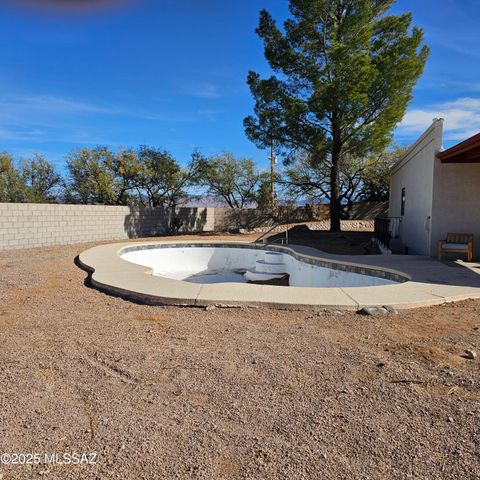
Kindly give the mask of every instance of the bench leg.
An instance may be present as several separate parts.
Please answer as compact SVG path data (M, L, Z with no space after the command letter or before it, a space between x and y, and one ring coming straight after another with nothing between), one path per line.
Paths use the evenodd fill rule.
M470 262L472 261L473 257L473 253L472 249L469 248L467 251L467 261Z

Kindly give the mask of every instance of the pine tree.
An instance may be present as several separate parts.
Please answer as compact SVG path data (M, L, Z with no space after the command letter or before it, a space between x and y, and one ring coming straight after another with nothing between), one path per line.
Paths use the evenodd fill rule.
M308 153L313 163L320 166L326 162L330 164L330 214L332 231L340 231L340 210L339 182L343 159L350 157L364 158L385 148L390 141L393 129L400 122L411 99L413 87L423 71L429 51L423 43L423 30L411 26L411 14L395 15L386 13L395 0L290 0L290 10L292 17L285 22L284 29L280 30L268 12L262 10L257 33L263 39L265 56L275 75L263 80L256 72L249 72L248 83L255 100L254 115L243 120L247 136L263 149L271 144L272 140L286 148L303 150Z

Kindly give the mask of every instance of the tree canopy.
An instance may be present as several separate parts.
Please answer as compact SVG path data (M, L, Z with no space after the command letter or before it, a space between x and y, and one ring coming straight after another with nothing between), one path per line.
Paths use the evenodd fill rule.
M53 165L46 160L43 156L36 154L30 159L23 159L18 167L14 161L12 156L7 153L0 153L0 202L17 202L46 203L55 201L62 190L63 182L61 175L55 169Z
M120 205L139 204L152 207L162 206L167 207L175 207L184 202L188 197L188 190L196 181L199 166L194 153L191 161L184 167L166 150L141 145L137 150L129 149L124 149L114 152L105 147L99 147L91 149L86 148L70 153L67 163L69 174L66 193L67 199L79 203L94 203L110 205Z
M257 203L259 193L262 185L265 180L265 174L259 171L254 161L250 159L241 157L236 157L229 151L206 158L198 157L198 183L207 188L207 194L226 204L232 208L242 208L250 206Z
M7 153L0 153L0 202L20 202L25 201L24 194L24 186L19 172L15 167L12 156Z
M33 203L44 203L54 201L60 192L63 185L63 181L61 176L55 169L53 165L49 162L40 154L34 154L33 159L27 160L23 160L21 164L21 176L23 183L24 195L27 201Z
M39 203L63 201L70 203L112 205L137 205L173 208L199 196L210 195L233 208L250 207L263 200L270 185L268 176L258 170L253 160L235 157L231 152L205 157L195 150L189 162L182 165L166 150L143 145L135 149L121 149L115 152L104 145L91 148L76 149L67 155L67 174L64 179L40 153L16 163L9 153L0 153L0 202L30 202ZM201 195L195 194L199 187Z
M93 149L83 148L71 153L67 161L67 166L69 171L70 179L67 190L67 197L79 203L96 203L108 205L121 205L124 198L122 183L118 177L113 167L114 163L114 154L106 147L99 147Z
M370 156L366 161L363 169L361 173L361 190L360 195L363 200L380 201L389 201L389 192L390 174L392 166L405 154L408 148L404 146L392 145L391 147L377 155Z
M386 13L395 0L290 0L291 18L287 20L282 31L268 12L262 10L257 32L264 42L264 54L275 75L262 80L258 73L250 72L247 80L255 101L254 114L244 119L246 135L260 147L266 148L273 140L285 148L307 152L312 169L327 169L330 204L331 230L340 230L342 166L349 165L345 158L360 159L381 151L389 144L394 127L402 118L412 96L412 90L424 67L428 54L428 46L422 45L423 35L421 29L411 26L411 14L395 15Z
M157 206L161 205L171 207L175 207L188 197L187 188L193 185L196 179L197 175L198 166L195 160L197 156L194 154L190 163L183 169L172 155L167 151L144 146L139 149L138 156L140 167L140 171L138 177L138 188L145 193L149 206Z
M363 158L354 158L346 156L342 159L339 178L339 197L342 207L341 216L347 216L354 202L363 200L374 201L387 201L389 197L390 171L392 166L405 152L408 148L393 144L378 154L373 154ZM330 165L328 161L316 165L314 156L302 151L289 158L289 163L280 182L286 187L289 194L295 198L304 198L313 203L330 201Z

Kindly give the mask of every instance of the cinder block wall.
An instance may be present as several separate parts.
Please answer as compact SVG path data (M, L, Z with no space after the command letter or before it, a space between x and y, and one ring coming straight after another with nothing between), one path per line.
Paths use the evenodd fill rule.
M252 209L208 208L192 208L182 207L174 209L159 207L153 208L117 206L0 203L0 250L4 250L105 240L116 240L163 235L169 233L173 218L179 218L184 222L179 231L183 233L232 231L240 229L255 229L272 226L272 219L260 210ZM369 219L385 204L372 203L358 205L352 218ZM300 222L311 220L304 207L298 207L290 221Z
M214 230L218 232L227 231L235 231L241 229L251 230L272 226L276 223L272 219L268 213L255 209L214 208ZM317 222L328 221L329 217L329 206L325 204L320 204L309 208L303 207L297 207L293 209L287 208L283 216L280 211L280 217L293 223L308 222L314 221ZM386 215L388 211L388 202L381 202L363 201L354 203L349 215L349 220L372 220L378 216Z
M114 240L161 235L169 232L171 221L175 216L183 220L182 232L199 232L214 231L214 209L206 208L187 208L167 209L162 207L152 208L111 206L0 203L0 250L6 250L62 244L77 243L100 240Z

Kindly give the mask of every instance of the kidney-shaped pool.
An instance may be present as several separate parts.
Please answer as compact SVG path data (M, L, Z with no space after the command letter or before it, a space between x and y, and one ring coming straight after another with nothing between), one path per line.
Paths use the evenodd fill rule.
M246 245L216 244L198 244L194 245L176 244L160 244L158 245L138 245L122 249L120 256L123 260L150 268L153 275L187 282L204 284L221 283L248 283L288 285L298 287L358 287L386 285L406 281L405 277L383 270L311 257L267 247Z
M237 242L161 241L156 242L122 243L100 245L82 252L78 259L79 265L89 272L89 283L103 291L139 302L155 305L228 306L265 306L283 308L325 308L333 306L340 308L355 309L362 305L392 305L411 295L410 276L399 271L388 268L344 261L339 257L332 258L323 252L309 247L268 245Z

